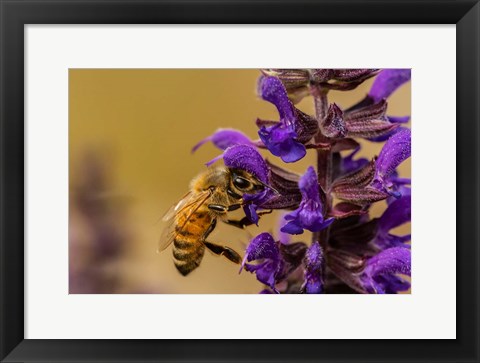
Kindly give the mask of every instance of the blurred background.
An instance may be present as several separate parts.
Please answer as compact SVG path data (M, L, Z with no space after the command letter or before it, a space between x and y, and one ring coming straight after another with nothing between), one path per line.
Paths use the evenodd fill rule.
M173 265L171 247L159 254L155 252L164 225L161 220L164 213L187 192L190 180L205 168L204 163L221 153L212 144L207 144L191 155L191 147L218 128L237 128L253 139L258 139L255 118L278 120L278 114L274 106L256 97L256 83L260 74L259 70L200 69L196 70L138 69L69 69L69 189L70 193L69 246L69 293L258 293L263 287L252 274L245 272L238 274L239 266L207 252L200 267L186 277L181 276ZM259 226L248 227L245 231L220 223L210 237L210 241L228 245L243 255L245 247L251 237L267 230L275 234L279 227L280 211L262 218ZM389 98L388 114L395 116L410 115L411 90L408 82ZM346 108L363 98L371 86L372 78L351 92L329 92L329 101ZM304 159L286 167L303 174L309 165L315 165L315 155L311 150ZM382 144L363 142L361 152L357 155L370 158L379 153ZM296 106L307 113L314 114L312 98L308 97ZM400 176L410 177L410 158L399 167ZM372 210L372 217L382 215L386 202L378 202ZM310 243L310 234L296 236L293 240ZM411 225L405 225L393 231L402 234L409 233ZM263 151L273 163L279 163L279 159Z

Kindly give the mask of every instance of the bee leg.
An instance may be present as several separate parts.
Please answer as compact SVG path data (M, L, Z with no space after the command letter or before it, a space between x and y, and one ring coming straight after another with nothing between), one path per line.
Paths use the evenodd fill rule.
M224 206L225 205L213 204L209 204L208 207L210 209L217 212L226 212L228 211L228 207Z
M238 228L242 229L245 227L254 224L246 217L241 218L243 219L237 220L231 220L233 219L224 220L224 223L234 226Z
M226 212L233 211L238 209L243 205L239 204L235 204L228 206L221 205L217 204L209 204L208 207L210 209L219 212Z
M241 256L236 252L232 249L226 246L223 246L219 245L206 241L204 241L205 246L216 255L222 255L231 261L237 264L241 263Z
M237 220L225 220L224 223L234 226L238 228L242 229L247 226L255 224L246 217L241 218L243 219ZM266 214L269 214L273 212L273 210L269 210L267 211L262 211L257 213L257 214L259 217Z

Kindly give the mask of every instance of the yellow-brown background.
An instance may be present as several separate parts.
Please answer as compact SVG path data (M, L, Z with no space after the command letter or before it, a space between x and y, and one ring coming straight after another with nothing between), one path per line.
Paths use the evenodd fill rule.
M69 73L69 96L70 257L71 273L83 274L79 284L85 288L71 288L70 292L115 293L257 293L262 288L253 275L245 272L238 274L238 266L207 253L200 267L187 277L181 276L173 266L170 248L158 255L155 251L163 226L160 220L164 212L186 192L191 178L204 169L204 163L221 153L208 143L192 155L190 151L194 144L217 129L230 127L240 129L252 138L257 138L255 122L256 117L275 120L279 117L273 105L258 99L255 92L259 70L143 70L71 69ZM78 185L87 184L92 170L90 164L98 164L105 174L107 185L101 196L102 201L109 206L104 211L109 228L117 230L121 244L115 256L106 258L98 257L95 251L93 222L79 210L76 196ZM246 232L221 224L212 235L211 241L223 242L241 252L250 237L264 231L275 231L279 214L262 219L259 227L250 227ZM401 116L410 114L410 82L399 89L389 100L388 114ZM373 81L369 80L354 91L329 93L329 99L344 108L364 97ZM310 151L305 159L288 167L302 174L314 162L314 154ZM370 157L379 152L381 145L366 142L361 154ZM313 113L311 98L306 98L297 106L306 112ZM400 176L410 177L410 160L400 166ZM97 279L105 281L100 287L87 289L88 279ZM378 215L385 207L383 201L375 207L373 214ZM399 233L408 233L408 225L399 229ZM309 241L309 234L294 239ZM279 159L270 155L269 159L279 164Z

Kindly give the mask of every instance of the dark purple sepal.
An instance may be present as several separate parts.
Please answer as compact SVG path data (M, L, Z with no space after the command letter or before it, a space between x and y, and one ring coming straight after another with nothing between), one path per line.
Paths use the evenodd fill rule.
M386 114L388 104L384 99L374 104L368 105L354 110L344 111L344 117L346 121L356 120L360 121L379 120L388 121Z
M332 249L327 252L327 264L331 271L342 281L355 291L363 294L368 293L359 277L365 266L365 260L357 255L348 252Z
M332 191L336 192L340 191L342 187L363 187L369 185L373 179L375 172L376 160L375 158L368 162L362 167L342 176L334 181L332 185Z
M341 219L349 217L355 215L360 215L365 214L368 212L365 210L360 206L346 202L340 202L335 205L331 211L329 215L329 216L337 219Z
M276 278L278 282L283 280L302 264L307 250L307 246L304 242L299 242L284 244L277 242L280 252L283 263L282 269L281 269L279 274L277 274Z
M313 70L310 70L311 76L311 83L318 85L325 89L344 91L355 89L367 79L372 77L378 73L378 69L317 69Z
M390 137L399 132L405 129L405 128L399 126L399 127L393 129L389 132L386 133L375 137L369 138L366 139L373 142L383 142L387 141Z
M353 139L349 138L341 138L343 139L338 139L333 141L331 145L331 151L334 153L341 152L339 151L353 150L359 147L359 143Z
M400 125L390 122L385 114L387 108L387 104L385 100L381 100L380 102L360 108L354 110L346 111L344 115L345 124L348 131L347 135L351 137L376 138L390 133Z
M343 117L343 111L334 103L329 105L326 117L322 121L320 125L320 129L323 135L329 138L342 138L346 136L347 132L346 126Z
M388 193L369 187L370 184L375 174L375 167L376 163L374 158L372 161L360 169L343 176L334 181L331 189L337 198L357 205L362 206L385 199L390 195Z
M274 194L260 205L264 209L297 209L301 201L302 197L298 184L300 177L299 175L271 163L267 159L267 165L270 171L270 186L276 190L279 194Z
M378 69L335 69L333 73L333 78L340 81L351 82L355 82L364 81L376 75L380 70Z
M309 73L307 69L262 69L261 71L265 76L269 76L278 78L283 84L287 90L297 89L297 88L308 85L309 79Z
M351 216L344 219L338 219L332 226L330 230L330 245L335 248L345 251L349 253L361 256L371 255L377 253L379 248L369 243L374 239L377 234L378 228L378 219L366 220L367 215L363 214L360 219Z
M295 126L295 130L297 134L297 140L304 144L311 140L318 132L319 127L316 119L296 108L295 109L296 119Z
M335 73L335 69L311 69L309 70L310 74L310 79L314 84L318 84L326 82L330 80L334 77Z

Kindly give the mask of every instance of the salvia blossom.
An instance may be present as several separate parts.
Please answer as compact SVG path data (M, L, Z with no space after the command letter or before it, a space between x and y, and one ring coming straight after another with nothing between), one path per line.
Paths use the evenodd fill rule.
M411 155L411 132L405 125L410 116L392 116L388 114L388 99L397 89L410 80L410 69L263 69L258 82L258 96L277 107L278 120L256 119L259 140L252 140L240 131L231 129L220 129L194 146L193 151L209 141L223 152L207 165L222 159L227 167L245 169L265 185L260 192L243 195L243 209L247 218L261 227L260 211L283 210L277 240L269 233L263 232L252 238L246 249L241 269L253 274L264 286L259 293L365 293L388 294L406 291L410 288L411 258L410 234L398 235L391 231L411 220L411 180L399 176L397 167ZM328 93L332 90L345 92L354 89L371 77L375 77L371 88L364 98L346 109L335 103L328 103ZM279 162L293 163L305 157L309 150L317 155L317 167L310 166L302 176L283 167ZM358 156L365 142L384 142L378 156ZM305 97L313 97L316 115L308 115L294 106ZM384 213L375 219L370 216L371 205L381 202L385 205ZM260 154L259 149L265 149L279 159L267 160ZM312 242L308 243L302 234L306 230L313 233Z
M304 258L307 246L303 243L282 244L274 239L269 233L262 233L253 239L247 248L241 269L245 268L248 272L255 272L258 280L268 286L275 292L279 292L275 285L279 282L283 280L301 264ZM258 264L250 264L245 262L260 261Z
M329 226L334 221L333 217L325 220L323 216L323 210L320 198L318 179L315 171L313 167L309 167L306 173L300 179L299 186L302 196L302 200L298 208L284 217L287 222L281 229L280 231L291 234L302 234L304 229L314 232L317 232Z
M318 294L323 292L323 273L322 269L324 261L323 260L323 253L319 243L314 241L311 246L307 250L305 258L305 282L304 289L306 293Z
M261 126L258 133L261 140L273 155L281 157L283 161L288 163L297 161L303 158L306 154L306 148L304 144L311 140L318 130L318 124L315 119L305 114L301 111L295 108L289 99L285 88L279 79L272 77L261 77L259 83L258 91L260 96L265 100L275 105L279 113L280 121L267 126L261 120L256 123Z

